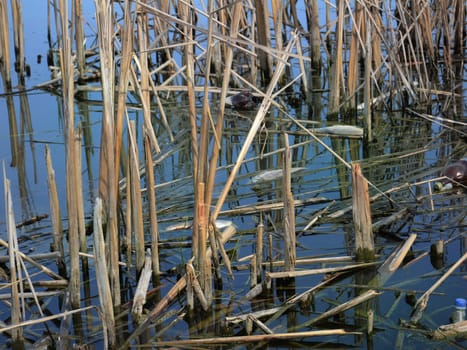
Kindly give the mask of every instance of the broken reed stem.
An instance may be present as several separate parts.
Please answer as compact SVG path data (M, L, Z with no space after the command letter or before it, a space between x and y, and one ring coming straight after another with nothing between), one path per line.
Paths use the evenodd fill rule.
M73 308L79 308L80 304L80 290L81 286L80 279L79 244L79 233L78 214L77 191L81 190L78 186L78 181L76 177L78 165L75 153L74 96L74 67L72 55L71 38L68 25L68 2L64 0L60 0L60 34L62 45L60 52L60 57L62 80L62 100L65 124L66 173L66 185L67 203L68 221L69 225L68 232L70 267L70 301Z
M127 205L131 205L132 215L132 224L135 236L136 268L138 277L144 266L145 254L144 229L141 192L139 164L138 146L136 140L136 122L132 119L128 124L129 130L128 130L129 160L131 187L131 197Z
M368 190L368 184L366 179L361 172L361 168L359 164L352 164L352 205L355 236L355 241L357 261L374 261L374 242L372 229L371 212Z
M94 241L94 260L99 299L103 316L103 327L107 330L109 345L114 346L116 342L115 324L111 288L108 277L109 276L109 272L107 268L107 260L104 236L102 224L103 224L103 220L102 216L103 212L102 200L98 197L95 204L94 209L93 223Z
M4 196L6 225L9 243L8 246L9 263L11 286L11 322L13 326L19 324L22 319L19 296L20 298L18 287L19 287L18 280L22 288L21 278L18 279L18 276L20 267L18 263L16 252L18 251L18 244L16 234L15 219L10 187L10 183L6 176L5 164L3 162L4 192ZM23 329L20 327L13 329L12 336L13 344L21 344L23 339Z
M63 242L63 234L60 205L59 204L57 188L55 180L55 172L53 168L49 145L45 145L45 154L47 170L47 176L48 190L50 213L53 235L53 251L58 252L57 263L59 274L65 277L67 275L66 270L65 256Z
M291 189L291 155L288 138L286 133L283 135L284 141L283 170L283 184L282 193L284 204L284 251L285 271L293 271L295 267L296 253L295 214L294 200Z
M152 159L151 143L150 140L149 135L146 134L146 130L147 129L143 128L144 140L144 145L146 165L146 175L147 193L149 205L149 219L150 223L151 245L152 265L152 269L154 276L160 276L159 255L158 243L159 239L159 233L157 219L156 201L155 186L154 167Z
M152 273L152 267L151 269L152 261L151 252L148 248L145 258L145 262L143 270L141 272L138 282L137 288L136 288L131 311L134 320L138 323L141 319L143 311L143 307L146 302L146 294L147 294Z
M341 81L343 69L343 41L344 19L344 13L345 15L344 6L345 0L338 0L338 17L336 27L336 44L334 56L332 63L330 81L329 105L328 106L330 113L337 113L339 107L340 93Z

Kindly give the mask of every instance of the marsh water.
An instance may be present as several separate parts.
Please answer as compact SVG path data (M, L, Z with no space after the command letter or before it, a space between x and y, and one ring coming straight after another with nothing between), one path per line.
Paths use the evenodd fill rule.
M467 154L465 121L467 97L466 67L459 64L460 69L449 86L456 86L455 92L443 89L443 81L436 86L436 91L445 91L403 107L391 101L373 111L373 138L320 135L320 139L348 162L359 162L370 184L370 197L389 191L371 202L372 220L376 222L404 209L404 215L375 231L376 262L381 262L412 233L418 236L403 264L384 285L371 287L382 293L370 301L368 308L353 308L320 324L305 327L310 330L340 328L358 332L366 326L368 309L374 310L374 333L353 335L323 336L256 344L244 343L218 345L211 348L269 348L273 349L316 348L412 349L429 348L458 349L467 347L464 339L432 340L432 331L449 322L455 299L459 297L467 298L466 264L462 264L432 294L418 327L410 328L403 322L410 319L415 301L467 252L465 189L460 188L436 193L430 180L437 177L445 166ZM208 311L188 312L183 294L167 307L164 318L133 343L145 347L157 346L160 341L240 335L246 335L243 324L229 324L225 318L285 305L286 300L315 286L327 277L323 274L273 281L271 288L251 301L245 297L251 286L247 257L255 252L255 235L259 221L265 224L265 235L273 244L265 253L266 261L277 259L282 251L282 209L270 209L260 212L240 208L281 201L281 178L255 185L250 180L260 171L282 169L283 134L287 133L292 150L292 166L301 169L292 176L292 191L296 204L297 258L326 258L352 256L354 247L352 211L347 210L352 203L351 173L340 161L273 106L270 111L234 182L219 217L234 223L238 232L225 246L233 264L234 279L222 269L222 285L216 288L213 307ZM62 103L60 94L35 86L52 79L46 59L48 48L44 18L47 14L45 4L35 1L23 8L25 35L26 60L32 71L26 82L26 92L12 95L16 115L9 114L5 95L0 95L0 111L3 126L0 130L0 155L5 176L11 183L15 218L17 223L45 214L43 219L17 228L20 250L27 255L45 253L51 250L52 236L45 156L44 145L50 146L65 231L67 227L64 136ZM165 126L155 108L153 122L162 151L154 156L162 277L144 306L148 312L168 292L183 272L185 263L191 258L191 229L170 230L173 226L191 222L193 214L193 170L191 161L188 100L185 93L161 94L161 102L170 121L170 129ZM89 259L89 271L83 271L82 306L96 306L82 313L80 322L70 316L24 328L27 345L33 348L50 333L57 335L63 347L84 344L89 348L100 349L104 345L93 259ZM310 319L351 299L368 288L367 283L376 272L370 268L359 272L344 274L329 286L315 291L307 300L287 308L264 322L276 333L294 332ZM102 100L100 92L78 92L75 96L76 120L82 130L83 190L86 206L86 222L92 223L92 210L98 187ZM291 117L305 122L310 129L337 124L365 127L361 111L338 115L329 114L327 108L329 96L326 78L319 77L309 78L314 83L304 97L293 87L276 98ZM218 197L240 151L256 112L227 109L214 196ZM53 315L70 309L64 288L59 294L41 299L45 315ZM131 301L137 282L134 270L129 268L122 277L123 300ZM0 305L1 323L10 323L9 291L6 279ZM128 316L121 316L117 331L122 342L136 326ZM128 118L136 121L139 131L143 122L142 107L129 103ZM431 246L441 240L445 242L443 256L437 260L430 254ZM6 241L5 204L0 200L0 235ZM28 300L26 311L27 320L43 317ZM1 332L0 339L2 349L11 347L9 332ZM50 258L40 263L57 271L55 259ZM44 276L31 267L32 280L43 280ZM305 268L327 267L329 263L318 261ZM13 156L11 138L18 141L18 153ZM215 112L219 96L212 94L211 107ZM89 254L93 254L93 238L91 234L88 238ZM315 216L323 211L315 225L308 225ZM8 256L7 249L1 248L0 255ZM201 343L197 348L209 348ZM92 5L88 14L92 17Z

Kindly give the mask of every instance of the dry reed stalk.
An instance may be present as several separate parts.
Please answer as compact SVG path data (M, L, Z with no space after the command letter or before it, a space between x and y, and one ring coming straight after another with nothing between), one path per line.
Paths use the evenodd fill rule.
M292 35L292 38L289 42L284 52L280 56L280 60L278 63L267 90L264 98L251 127L240 152L237 158L237 160L231 172L219 197L212 215L212 220L215 221L220 211L229 191L235 177L257 132L262 124L272 102L271 97L278 81L285 67L285 63L296 41L296 35Z
M10 146L12 158L10 165L15 167L17 163L18 151L18 131L15 111L13 97L10 93L12 92L11 69L11 58L9 32L9 20L8 9L6 0L0 0L0 62L2 62L0 72L3 82L4 90L7 95L6 98L10 131Z
M196 108L196 103L194 87L195 83L194 57L193 36L191 25L192 17L189 12L190 8L187 4L181 5L179 2L179 14L184 23L186 23L183 28L184 37L187 43L184 54L184 61L186 68L186 82L188 95L189 113L189 118L191 134L191 147L193 167L193 181L195 192L197 191L198 175L197 170L199 166L198 139L198 130L196 118L197 117ZM194 222L192 233L192 252L193 256L197 257L199 252L197 243L199 239L198 226L196 222ZM195 219L199 217L198 210L198 206L194 205L194 217Z
M212 123L211 112L209 102L209 90L211 66L213 50L214 45L212 35L214 23L213 18L213 1L208 3L208 30L204 83L203 106L199 138L198 147L198 167L193 170L196 175L194 203L195 208L194 212L193 225L197 227L197 231L198 241L193 241L193 245L197 245L196 266L198 269L202 288L206 296L207 281L208 272L205 267L207 243L209 216L209 208L206 204L205 186L207 181L209 144L209 130Z
M60 0L59 5L61 21L60 34L62 45L60 52L60 57L62 80L62 99L65 123L66 172L66 182L67 206L69 227L68 234L69 247L70 269L70 301L73 308L79 308L80 302L80 287L79 240L78 209L76 200L77 196L77 191L82 189L77 186L78 182L76 175L77 162L74 143L75 138L74 113L74 68L72 56L71 37L69 34L68 22L68 3L64 0Z
M63 240L63 233L60 208L56 183L55 180L55 172L53 168L49 146L45 144L45 152L47 171L47 178L49 199L50 213L53 235L53 250L59 253L57 260L58 270L61 276L66 276L66 268L64 251Z
M216 146L212 148L212 152L209 166L209 170L205 198L207 207L211 207L213 193L214 189L216 172L219 153L221 146L220 141L222 137L224 121L225 101L229 87L232 69L233 53L233 48L228 44L226 50L225 64L222 85L219 103L218 115L217 115L214 141ZM238 34L242 7L240 1L233 5L233 6L230 30L230 38L234 40L237 38Z
M325 312L319 316L308 321L296 327L296 329L300 329L305 327L309 327L314 324L320 321L343 312L344 311L352 308L362 303L378 296L383 293L381 293L371 289L363 293L353 299L339 305Z
M361 172L361 168L359 164L352 164L352 200L353 216L355 235L355 241L357 261L374 261L374 241L372 227L370 201L368 191L368 182Z
M284 134L284 149L285 147L283 158L283 180L282 193L284 204L284 259L285 263L284 267L286 271L292 271L295 269L296 251L295 213L294 201L291 186L291 155L288 138L288 134Z
M259 223L257 227L256 234L256 270L257 274L255 278L256 278L257 281L261 280L262 271L263 257L263 245L264 225L262 219L262 212L260 212L259 217Z
M101 135L101 142L99 182L99 197L106 200L103 204L107 226L106 240L108 239L110 280L112 295L114 306L119 306L121 303L120 296L119 259L118 216L117 210L118 206L118 173L115 166L117 162L116 159L115 148L118 140L115 137L114 92L115 71L114 60L113 33L113 2L109 0L95 0L97 28L98 32L103 108Z
M144 149L145 153L146 169L146 173L147 193L149 205L149 218L150 224L151 244L152 266L153 275L156 277L160 275L159 256L159 250L158 246L159 238L159 234L157 218L156 201L155 186L154 169L154 165L152 159L151 145L149 137L146 133L146 129L143 127Z
M466 10L466 5L464 0L456 0L454 3L454 11L453 16L454 20L453 25L454 36L453 51L454 56L462 56L466 46L466 39L467 39L465 30Z
M202 307L205 311L209 309L210 301L209 303L209 298L206 297L201 285L196 276L195 270L192 264L191 259L186 265L186 273L187 285L189 284L193 290L194 294L196 296Z
M311 74L312 75L314 74L319 75L321 68L322 64L321 55L321 39L320 35L319 14L318 0L307 0L308 4L306 11L307 11L308 25L308 30L310 34L309 44L311 49L310 52L312 66L311 68L316 72Z
M270 30L269 23L269 13L267 5L264 1L260 0L255 0L256 16L256 27L252 27L250 31L254 32L256 28L256 30L258 38L258 43L265 48L258 51L259 64L258 65L262 72L262 78L263 82L268 82L271 76L272 72L272 61L270 55L268 54L268 50L271 46Z
M13 25L13 32L15 52L15 70L19 73L20 81L24 81L25 69L25 59L24 36L24 29L22 13L22 2L17 0L11 2L12 15Z
M135 237L136 267L138 277L144 266L145 254L144 227L143 218L142 201L140 180L139 163L138 147L136 139L136 122L132 119L128 124L129 129L128 132L128 142L129 148L128 152L129 156L130 178L131 184L131 199L127 205L131 205L132 215L132 224Z
M108 339L104 339L105 342L109 341L109 345L113 347L115 344L116 339L115 326L111 288L108 277L109 276L109 272L107 268L107 260L104 236L102 224L103 224L103 220L102 216L103 212L103 206L100 198L96 198L94 209L93 221L94 227L94 242L95 268L99 299L102 311L104 329L108 332Z
M362 263L356 264L337 267L321 268L296 271L292 271L266 272L266 279L269 280L281 278L285 278L300 277L319 274L332 273L352 270L364 268L373 266L377 263Z
M11 286L11 322L13 326L18 325L22 319L22 315L20 305L20 297L18 288L22 285L21 278L18 278L20 273L20 267L18 263L18 258L16 253L19 249L16 234L15 219L11 193L10 188L10 182L6 176L5 164L3 162L4 192L5 214L7 231L9 243L8 256L9 254L9 263ZM14 344L20 345L23 340L23 329L19 327L14 329L13 330L11 336Z
M123 137L124 116L126 111L126 103L130 73L130 66L133 53L133 23L131 11L131 1L126 0L124 14L124 24L121 30L121 43L122 47L120 65L120 70L118 78L117 94L117 106L115 118L114 132L115 148L115 174L119 174L120 170L120 162Z
M256 255L251 255L251 258L249 263L250 271L250 287L253 288L258 284L258 280L257 277L258 273L257 270Z
M283 18L284 14L285 6L284 2L280 0L272 0L271 3L272 15L271 15L273 20L275 33L277 34L275 38L275 43L276 49L281 50L283 49L283 38L282 34L283 30Z
M133 229L132 218L133 217L131 201L132 195L132 185L131 172L130 167L131 167L129 162L127 162L126 167L126 185L125 189L126 197L127 204L125 210L125 228L126 236L125 234L126 260L127 258L126 265L128 269L132 264L132 233Z
M76 58L77 66L80 77L85 77L85 50L86 52L85 43L85 39L83 18L82 5L82 0L73 0L72 9L72 29L74 33L76 54Z
M300 332L277 333L271 334L248 335L244 336L235 336L211 338L194 339L167 341L158 341L156 345L164 347L172 347L181 348L200 345L205 346L209 344L236 344L241 343L262 342L293 339L300 339L310 337L327 336L350 335L362 334L359 332L347 331L343 329L331 329L329 330L306 331Z
M351 42L350 45L348 69L347 84L348 96L356 96L359 76L359 65L361 57L360 53L364 45L362 37L366 34L365 27L365 23L366 14L363 3L357 2L356 1L354 10ZM349 99L350 108L356 108L356 103L355 99Z
M334 49L334 56L331 69L330 77L329 90L329 101L328 108L330 113L337 113L339 108L339 104L341 87L341 82L343 70L343 41L344 19L345 12L344 9L344 5L346 0L338 0L338 9L337 14L338 18L335 31L336 39L336 45Z
M75 174L77 190L76 191L76 200L78 224L78 230L80 245L80 251L87 252L86 232L85 221L84 207L82 187L82 178L81 174L82 164L82 129L80 124L75 135L74 145L75 149L76 163Z
M371 65L372 59L372 42L373 36L372 25L368 19L365 25L366 31L365 38L366 36L365 55L364 82L364 110L363 114L366 122L366 126L367 130L366 134L368 143L372 141L372 127L371 112L372 90L372 84L371 79L372 69Z

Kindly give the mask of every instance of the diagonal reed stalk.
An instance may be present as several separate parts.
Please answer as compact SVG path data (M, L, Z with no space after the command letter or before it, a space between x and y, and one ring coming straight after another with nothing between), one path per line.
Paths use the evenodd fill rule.
M215 221L220 211L235 178L246 155L257 133L260 128L272 102L271 97L282 74L286 65L287 59L297 39L296 33L292 37L284 51L280 56L279 54L280 59L277 64L276 69L272 77L261 105L259 108L255 118L237 158L237 159L228 179L227 180L215 206L212 216L212 221Z

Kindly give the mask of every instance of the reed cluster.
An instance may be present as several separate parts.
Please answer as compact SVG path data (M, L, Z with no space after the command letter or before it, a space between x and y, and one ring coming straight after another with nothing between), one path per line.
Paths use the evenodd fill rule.
M388 196L363 176L359 167L351 167L338 150L340 144L333 140L330 147L319 138L320 132L336 133L336 129L312 130L288 112L282 96L303 100L310 105L310 124L320 118L322 102L315 100L325 86L329 121L364 113L365 143L373 139L373 123L378 123L376 110L405 107L436 96L431 83L434 78L447 85L462 68L466 37L459 20L465 18L465 2L459 0L433 5L429 2L354 2L339 0L334 7L330 2L308 1L166 1L95 0L95 38L86 40L82 1L49 1L49 61L54 77L40 86L59 93L64 119L66 162L67 252L64 247L64 232L50 149L46 149L51 222L59 275L52 274L55 281L67 282L71 308L82 312L90 310L89 305L81 309L84 271L89 271L82 177L82 148L88 138L85 128L75 122L75 97L97 92L101 95L102 109L98 185L92 218L94 261L100 303L99 310L107 347L129 346L147 332L152 322L157 322L169 304L186 289L188 310L208 310L213 306L214 286L222 281L222 268L233 278L230 257L223 246L238 233L232 224L221 231L217 219L225 211L225 205L249 153L261 139L267 117L272 114L284 119L334 157L340 182L347 182L349 170L353 168L354 219L358 245L354 252L365 263L315 270L296 270L296 265L308 263L297 257L296 206L320 202L320 198L294 199L292 174L302 169L293 167L295 145L289 145L289 134L279 129L281 148L267 151L280 153L280 172L266 174L281 182L280 201L238 209L236 215L252 211L259 216L255 240L255 253L250 258L250 299L270 289L274 280L286 279L293 286L294 278L320 273L345 273L373 265L372 226L368 185L384 197ZM163 132L175 148L177 115L167 107L167 100L187 107L186 132L181 136L189 146L187 161L191 163L192 213L190 232L191 257L184 266L177 282L146 316L142 315L151 277L155 294L160 287L161 263L156 167L163 148L159 138ZM221 186L218 182L219 168L226 146L226 109L228 99L235 93L247 91L261 101L250 117L250 124ZM0 0L0 69L8 108L13 166L19 166L18 157L24 151L17 135L28 135L28 119L22 123L24 133L17 130L11 74L9 25L6 0ZM5 179L10 255L13 341L22 342L22 318L17 278L23 278L19 273L10 193ZM379 294L369 289L354 299L300 325L290 335L249 337L240 341L266 341L270 339L356 333L339 329L317 333L302 332L303 328L367 302ZM12 1L15 62L20 83L27 74L20 1ZM129 318L122 283L131 274L139 281L132 311L135 327L125 340L118 330ZM273 250L272 234L264 241L264 226L270 211L281 209L283 246L278 256ZM273 332L253 314L227 319L230 324L245 323L247 331L253 324L268 333ZM394 272L401 262L392 256L377 270L386 277ZM292 305L307 299L332 279L287 302ZM131 105L142 110L142 124L128 118ZM328 208L324 208L306 226L305 231L314 225ZM355 128L346 130L346 137L363 137ZM204 340L205 344L236 341L225 338ZM164 346L182 346L195 343L187 342L164 342ZM415 237L411 237L399 252L406 254ZM22 100L22 116L28 117L27 100ZM275 263L280 263L281 271L271 270ZM446 89L454 93L459 87L453 85ZM351 209L343 207L334 218ZM260 151L258 164L267 152ZM348 197L347 191L343 185L342 197ZM279 311L275 309L270 316L278 317Z

